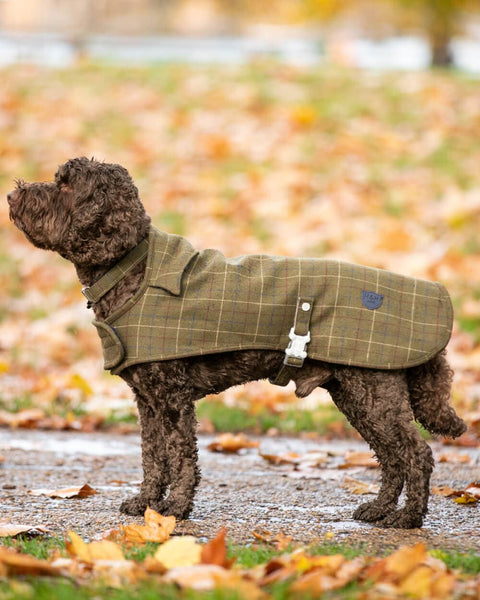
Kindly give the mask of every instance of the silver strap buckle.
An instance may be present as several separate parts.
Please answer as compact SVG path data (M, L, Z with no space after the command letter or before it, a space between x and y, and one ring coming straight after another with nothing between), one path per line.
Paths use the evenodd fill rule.
M287 365L289 358L295 359L296 366L302 366L304 361L307 356L306 345L311 341L310 331L308 331L306 335L299 335L295 333L294 327L292 327L289 334L289 339L291 340L288 346L285 351L286 357L285 361ZM301 361L301 364L298 364L297 361Z

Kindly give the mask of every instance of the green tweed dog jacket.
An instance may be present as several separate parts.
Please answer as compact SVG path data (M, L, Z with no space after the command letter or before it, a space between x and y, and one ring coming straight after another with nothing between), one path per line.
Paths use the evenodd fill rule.
M90 302L96 302L140 261L147 257L144 280L136 294L104 321L94 321L102 342L105 368L118 375L127 365L238 350L256 349L285 351L288 345L298 347L293 353L293 361L302 355L296 366L301 366L305 357L332 363L381 369L399 369L423 363L445 347L450 338L453 316L449 295L441 284L403 276L386 271L332 260L251 255L226 259L218 250L196 251L185 238L162 232L152 227L148 238L135 248L93 286L83 291ZM291 332L301 335L300 344L289 336Z

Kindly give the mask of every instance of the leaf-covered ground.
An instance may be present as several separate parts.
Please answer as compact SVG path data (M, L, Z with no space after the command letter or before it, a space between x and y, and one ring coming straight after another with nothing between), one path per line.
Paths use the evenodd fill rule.
M300 70L271 62L239 67L194 67L170 65L128 69L87 64L61 71L21 67L1 70L0 113L0 196L13 188L13 179L51 180L58 164L80 154L123 164L130 170L156 226L187 236L195 246L220 248L226 254L261 253L334 257L444 282L452 294L457 320L448 355L456 370L454 396L456 407L478 434L480 383L480 144L480 82L457 74L431 73L378 74L334 69ZM72 267L57 256L33 249L9 222L6 201L0 204L0 402L7 411L29 408L30 413L0 413L0 422L13 425L90 429L96 427L111 410L132 414L130 394L121 381L102 373L99 343ZM258 383L223 395L224 403L246 407L253 415L265 409L275 412L302 407L289 390ZM307 402L328 402L320 392Z

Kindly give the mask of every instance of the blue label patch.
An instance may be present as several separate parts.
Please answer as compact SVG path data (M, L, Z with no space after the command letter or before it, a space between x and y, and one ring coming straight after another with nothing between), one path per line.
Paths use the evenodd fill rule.
M382 304L384 296L375 292L363 290L362 293L362 302L365 307L370 310L374 310L379 308Z

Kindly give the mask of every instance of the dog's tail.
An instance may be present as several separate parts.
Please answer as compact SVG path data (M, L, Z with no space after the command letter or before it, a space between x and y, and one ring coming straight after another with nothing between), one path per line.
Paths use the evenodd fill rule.
M427 362L421 365L407 369L407 378L411 404L416 420L431 433L439 434L455 438L464 433L467 428L463 420L459 418L454 409L449 403L453 373L445 357L445 351L439 353Z

